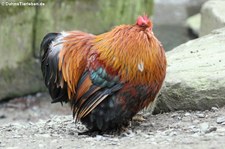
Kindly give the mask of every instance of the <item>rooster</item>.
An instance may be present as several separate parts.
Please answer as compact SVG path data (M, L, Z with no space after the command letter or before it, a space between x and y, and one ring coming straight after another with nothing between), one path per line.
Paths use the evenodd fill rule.
M41 50L44 51L42 57L42 63L41 67L46 86L48 89L52 99L52 103L61 102L66 102L70 103L75 121L81 121L90 130L104 131L122 127L126 124L141 110L152 104L160 90L166 74L166 59L164 50L160 42L154 35L152 29L153 25L147 16L139 16L135 24L131 25L121 25L114 28L110 31L99 35L95 35L79 31L75 31L56 33L50 33L45 36L41 44Z

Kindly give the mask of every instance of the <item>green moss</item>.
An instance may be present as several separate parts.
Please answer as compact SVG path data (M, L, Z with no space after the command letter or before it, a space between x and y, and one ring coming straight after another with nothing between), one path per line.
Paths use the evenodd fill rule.
M104 0L100 1L99 2L100 11L97 12L97 17L102 19L100 26L104 27L105 31L106 30L112 26L118 25L121 24L133 24L138 16L141 15L146 14L150 16L151 16L152 12L153 4L153 0L138 0L140 1L131 0L123 1L119 0L111 1L107 1L103 2L103 1Z
M3 79L8 83L10 84L13 79L15 76L15 74L13 73L11 73L11 69L9 67L5 67L5 68L1 70L0 74Z
M3 69L0 70L0 80L0 85L2 89L0 91L0 99L4 98L8 98L18 96L22 96L27 94L32 93L38 92L46 90L46 87L45 89L41 73L40 64L41 63L39 63L33 59L27 59L26 61L20 62L16 68L11 68L7 67Z
M22 7L14 7L16 8L12 7L6 7L0 6L1 7L0 12L0 16L1 18L14 15L21 12L22 11L23 11Z
M26 9L15 15L8 17L1 18L0 29L2 36L0 36L0 51L1 55L0 62L0 68L7 67L17 67L16 63L24 60L22 59L26 59L26 58L31 56L32 50L32 25L34 13L34 9Z
M2 5L4 6L0 5L0 18L8 17L16 15L24 11L29 9L33 9L35 7L21 6L6 6L6 3L10 4L12 2L29 2L26 0L4 0L0 2L5 5Z

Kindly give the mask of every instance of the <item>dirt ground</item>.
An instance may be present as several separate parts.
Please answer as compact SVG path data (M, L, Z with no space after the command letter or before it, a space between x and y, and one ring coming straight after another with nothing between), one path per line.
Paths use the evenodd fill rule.
M74 148L78 149L83 148L93 149L102 148L106 149L110 148L129 149L135 148L140 149L144 148L169 149L179 148L186 149L225 149L225 107L219 108L214 107L209 111L179 111L155 115L152 115L146 111L141 113L146 120L144 121L133 121L127 131L119 135L98 135L94 137L78 135L78 132L85 131L85 127L79 123L75 124L74 122L68 105L61 106L60 104L51 104L49 94L39 94L36 95L18 98L6 103L0 105L0 148L9 149L22 149L53 148L55 149Z

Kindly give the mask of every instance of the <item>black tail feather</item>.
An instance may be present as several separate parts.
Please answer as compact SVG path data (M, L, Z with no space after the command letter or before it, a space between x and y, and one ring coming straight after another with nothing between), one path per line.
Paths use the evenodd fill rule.
M47 59L47 55L49 48L49 47L53 40L55 40L58 35L60 35L60 33L48 33L43 39L40 46L40 56L42 64L44 60L45 61ZM45 71L43 67L42 65L42 72L46 72ZM44 49L44 54L43 52Z
M42 72L45 82L45 84L49 90L49 92L53 100L52 103L59 102L67 102L68 98L67 93L67 85L65 81L62 89L58 84L61 80L62 78L61 72L59 72L58 67L58 55L61 49L59 49L55 47L50 47L51 43L60 35L62 34L58 33L48 33L43 39L41 43L40 49L41 61L41 66Z
M60 36L60 33L49 33L46 35L45 36L42 41L41 43L41 47L40 47L42 51L43 49L45 53L47 50L48 50L51 43L59 34Z

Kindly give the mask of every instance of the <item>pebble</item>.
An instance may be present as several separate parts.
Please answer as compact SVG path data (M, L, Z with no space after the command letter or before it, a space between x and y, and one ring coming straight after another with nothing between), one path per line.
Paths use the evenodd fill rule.
M98 141L101 141L106 139L106 138L100 135L96 135L95 139Z
M216 124L221 124L225 122L225 116L220 116L222 117L218 117L216 121L218 123Z
M7 117L4 115L0 115L0 119L5 119Z
M193 122L194 124L198 124L200 121L197 119L196 118Z
M183 115L185 116L187 116L185 117L192 115L188 112L187 112Z
M177 132L173 132L169 133L169 136L173 137L171 136L177 136Z
M5 145L5 143L4 145L1 141L0 143L0 147L4 147Z
M205 118L205 114L201 113L199 113L195 115L199 118Z
M202 123L200 125L200 132L205 133L205 134L210 133L217 130L217 127L210 127L210 125L206 122Z
M177 118L178 120L182 120L182 117L178 116Z
M213 107L210 109L214 112L218 111L219 109L217 107Z
M149 132L146 134L151 135L155 135L155 133L153 132Z
M210 133L217 130L217 127L212 127L207 130L206 131L205 133Z
M68 135L72 135L72 136L76 134L72 131L71 130L68 134Z
M206 122L205 123L201 123L200 126L200 131L204 133L206 133L207 132L209 128L209 124Z
M175 113L170 116L173 118L174 118L178 116L180 114L177 113Z
M190 126L189 128L192 133L198 133L199 131L199 129L195 126Z

